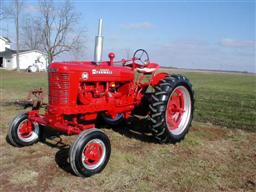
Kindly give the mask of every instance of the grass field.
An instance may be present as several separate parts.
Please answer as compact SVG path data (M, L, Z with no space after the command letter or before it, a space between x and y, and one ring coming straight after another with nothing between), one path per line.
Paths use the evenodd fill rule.
M40 87L47 88L47 77L45 73L30 74L21 72L20 73L0 70L0 105L1 109L0 120L0 191L93 191L212 191L256 191L256 132L255 128L256 88L256 77L251 75L184 72L192 81L196 94L196 103L195 120L190 131L185 140L175 145L161 145L154 142L151 137L142 134L135 130L105 128L103 129L110 138L112 146L112 154L109 163L102 173L89 178L82 179L75 176L71 173L67 158L70 144L75 140L76 136L61 136L61 143L59 138L50 139L45 142L40 142L30 147L16 148L8 144L5 139L8 127L8 123L15 115L24 110L19 106L14 105L14 101L25 97L30 89ZM134 127L140 128L141 123Z
M184 73L192 82L196 95L196 99L195 120L202 122L208 122L225 127L232 128L236 128L248 130L256 132L256 75L233 74L225 73L216 73L204 72L206 73L198 72L186 72Z

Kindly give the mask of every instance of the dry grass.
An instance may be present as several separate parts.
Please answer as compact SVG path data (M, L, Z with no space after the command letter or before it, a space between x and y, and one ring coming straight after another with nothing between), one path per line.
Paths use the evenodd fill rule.
M185 140L175 145L162 145L152 142L151 138L123 128L113 130L105 128L104 130L110 138L112 146L112 152L110 160L107 166L102 173L89 178L81 178L74 176L71 172L68 162L68 147L58 147L55 145L59 139L47 140L48 144L44 142L40 142L30 147L18 148L14 147L7 143L5 138L7 133L8 123L12 117L23 110L18 106L11 104L14 100L20 98L20 95L25 95L26 90L20 89L12 89L2 86L0 89L1 93L0 142L0 191L50 191L54 192L61 191L84 191L88 192L103 191L198 191L256 191L256 133L240 130L217 127L210 124L206 124L195 122ZM75 140L76 136L69 137L62 135L63 143L70 144ZM22 76L24 82L34 76L27 77L24 73Z

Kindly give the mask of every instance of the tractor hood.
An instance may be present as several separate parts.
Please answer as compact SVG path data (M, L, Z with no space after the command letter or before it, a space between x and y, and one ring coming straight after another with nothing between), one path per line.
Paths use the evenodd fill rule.
M48 69L49 72L55 72L59 73L72 74L79 78L80 80L85 81L131 81L134 79L134 75L133 71L130 67L118 66L111 66L110 67L109 62L102 62L101 65L97 65L96 66L94 62L55 62L50 65Z

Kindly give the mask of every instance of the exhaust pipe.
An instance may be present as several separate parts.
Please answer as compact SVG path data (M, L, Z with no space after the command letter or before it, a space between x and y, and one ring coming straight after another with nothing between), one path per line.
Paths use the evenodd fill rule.
M98 30L98 34L95 38L95 43L94 58L94 62L98 65L102 62L102 58L103 44L102 28L102 19L99 19Z

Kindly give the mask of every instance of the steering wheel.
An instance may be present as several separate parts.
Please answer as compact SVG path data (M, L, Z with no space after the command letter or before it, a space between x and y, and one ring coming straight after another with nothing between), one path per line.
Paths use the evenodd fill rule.
M150 63L149 56L147 52L143 49L139 49L135 51L133 56L133 60L135 61L139 61L140 62L136 64L142 65L140 66L143 67L148 64Z

